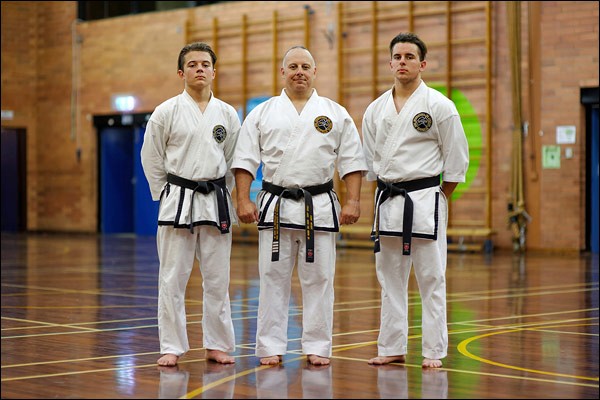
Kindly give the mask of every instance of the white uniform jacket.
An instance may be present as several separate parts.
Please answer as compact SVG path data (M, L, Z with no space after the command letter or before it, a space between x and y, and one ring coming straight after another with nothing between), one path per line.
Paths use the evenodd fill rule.
M398 113L395 107L393 97L393 88L384 93L369 105L363 117L362 131L364 148L369 170L366 179L372 181L378 179L389 183L402 182L442 175L445 182L465 182L469 159L467 139L456 108L453 102L438 91L422 82ZM413 191L409 193L414 205L412 236L431 239L437 239L438 210L440 186ZM402 232L404 197L399 195L388 199L381 204L379 218L380 222L379 231L380 235L399 236Z
M230 193L234 185L234 180L230 168L240 127L240 121L236 110L230 105L216 98L212 95L203 113L193 98L184 90L181 94L169 99L157 106L148 121L141 151L141 161L151 191L152 199L161 201L158 219L158 225L172 225L177 228L189 228L190 224L219 226L217 199L215 190L207 194L196 192L192 201L192 189L167 183L167 173L193 181L209 181L225 177L227 184L227 210L232 223L237 223L236 215L232 205Z
M249 113L242 126L233 162L232 169L240 168L249 171L254 177L262 161L263 180L287 188L301 188L323 184L333 179L336 166L340 178L351 172L360 171L366 172L367 168L359 133L351 117L344 107L327 98L319 96L315 90L299 115L284 89L280 96L276 96L259 105ZM314 230L334 232L339 231L339 221L340 205L336 193L333 191L312 196L314 211ZM304 199L298 200L283 198L281 202L280 215L280 226L295 229L305 229L305 216ZM257 204L259 211L259 229L273 228L273 212L278 196L263 190L257 195Z

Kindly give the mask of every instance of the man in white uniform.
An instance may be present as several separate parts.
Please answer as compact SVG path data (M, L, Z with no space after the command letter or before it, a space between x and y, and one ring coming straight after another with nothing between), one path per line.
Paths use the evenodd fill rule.
M230 225L236 222L230 195L234 180L230 167L240 127L239 116L234 108L213 96L211 87L215 74L216 55L209 45L202 43L192 43L182 48L178 60L178 74L185 84L183 92L157 106L147 124L141 155L142 166L150 187L153 200L160 200L157 236L157 245L160 264L159 279L158 320L161 358L157 361L159 365L173 366L189 348L186 326L185 291L196 257L198 259L203 280L203 346L206 350L206 358L221 363L234 363L234 358L227 354L236 350L229 295L229 285L231 238Z
M259 105L249 114L242 125L232 167L236 180L238 218L245 223L258 222L260 291L255 353L263 365L279 364L287 350L288 309L293 268L297 261L299 279L302 287L303 309L302 351L313 365L328 365L332 352L332 336L334 292L333 288L336 256L336 234L339 230L339 225L356 223L360 215L360 189L366 166L359 134L351 117L343 107L329 99L319 96L313 86L316 75L316 66L310 51L297 45L286 52L281 70L285 85L282 93ZM249 199L250 186L262 161L263 186L257 197L258 206ZM346 201L342 208L333 187L335 167L346 186Z
M373 232L375 244L377 277L382 288L381 322L378 340L378 356L369 360L370 364L378 365L405 361L408 333L408 286L411 264L414 268L422 301L422 343L423 367L439 368L447 354L448 338L446 316L446 292L445 275L447 255L446 231L448 206L447 201L459 182L464 182L468 164L468 143L455 105L439 92L428 87L421 79L421 73L426 67L426 46L414 33L401 33L390 42L390 65L395 81L394 86L371 103L364 114L362 129L364 149L369 169L367 180L377 180Z

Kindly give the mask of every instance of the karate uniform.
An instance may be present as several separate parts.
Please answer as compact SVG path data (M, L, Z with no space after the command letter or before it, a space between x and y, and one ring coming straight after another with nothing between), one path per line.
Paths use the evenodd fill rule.
M262 189L256 199L258 211L260 292L257 331L256 356L262 357L285 354L287 349L288 310L292 273L297 258L298 272L303 294L303 327L302 348L304 353L330 357L332 350L332 327L334 294L333 287L336 254L335 233L339 231L339 217L341 208L337 195L333 190L312 196L314 232L314 262L306 262L305 201L286 198L281 199L279 217L280 234L279 261L272 261L273 229L274 210L279 196ZM256 177L257 170L262 161L263 181L286 188L302 188L323 184L333 179L336 166L340 177L355 171L367 171L359 134L351 117L343 107L329 99L318 96L315 89L299 115L284 89L281 94L257 106L246 118L241 129L232 167L246 170Z
M194 263L194 257L198 258L203 280L203 348L231 352L236 348L228 291L229 286L231 240L230 225L237 222L230 195L234 182L230 167L240 127L239 116L234 108L211 95L203 113L193 98L184 90L181 94L167 100L155 108L147 124L141 155L142 166L149 184L153 200L160 200L158 220L157 245L160 264L159 281L158 319L161 354L171 353L179 356L190 350L186 328L185 291ZM222 188L217 186L207 194L173 183L168 174L192 183L213 181L224 177L228 187ZM227 203L219 213L219 201Z
M407 193L413 203L412 242L410 255L403 255L403 225L405 198L402 194L388 198L376 207L373 230L380 235L381 249L376 255L376 271L382 290L381 322L378 343L378 356L404 355L407 351L408 329L408 284L411 266L414 266L422 301L422 353L425 358L440 359L447 355L446 290L445 276L447 253L447 241L446 236L448 204L439 184ZM399 182L406 185L410 181L442 175L445 182L464 182L468 165L468 142L455 106L446 96L422 83L406 102L398 114L395 108L392 89L388 90L370 104L364 114L362 129L364 149L369 169L367 180L378 180L387 184ZM379 188L375 194L376 205L381 192Z

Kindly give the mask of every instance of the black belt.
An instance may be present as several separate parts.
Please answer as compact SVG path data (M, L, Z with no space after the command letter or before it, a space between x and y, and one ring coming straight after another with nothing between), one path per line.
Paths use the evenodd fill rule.
M391 183L385 182L377 178L378 195L376 200L375 209L375 226L374 233L372 237L374 241L374 253L380 252L379 229L379 210L381 203L391 197L402 195L405 199L404 205L403 228L402 236L403 240L402 255L410 255L411 251L412 226L413 218L413 203L408 193L409 192L437 186L440 186L440 175L431 177L418 179L410 181Z
M301 188L287 188L264 181L262 183L262 189L279 197L274 208L273 227L272 261L279 261L280 219L280 203L282 198L290 198L296 200L304 198L305 202L305 223L306 245L306 262L310 263L314 262L314 232L313 209L312 196L328 192L333 190L333 181L331 180L323 184Z
M213 191L216 191L219 223L219 228L222 234L229 233L229 228L231 223L227 203L227 190L225 177L214 180L206 181L195 181L184 178L168 173L167 176L167 182L172 184L192 190L192 196L190 204L190 232L193 232L193 203L195 191L204 194L208 194Z

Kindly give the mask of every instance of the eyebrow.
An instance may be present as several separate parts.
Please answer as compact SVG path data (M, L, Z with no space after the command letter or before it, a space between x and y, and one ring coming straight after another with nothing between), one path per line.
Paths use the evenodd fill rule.
M209 60L195 60L191 59L193 60L188 60L186 64L195 63L200 63L205 64L203 63L211 64L213 63Z
M417 53L409 52L403 53L399 52L395 52L391 55L393 56L400 55L411 55L415 56L419 55Z

